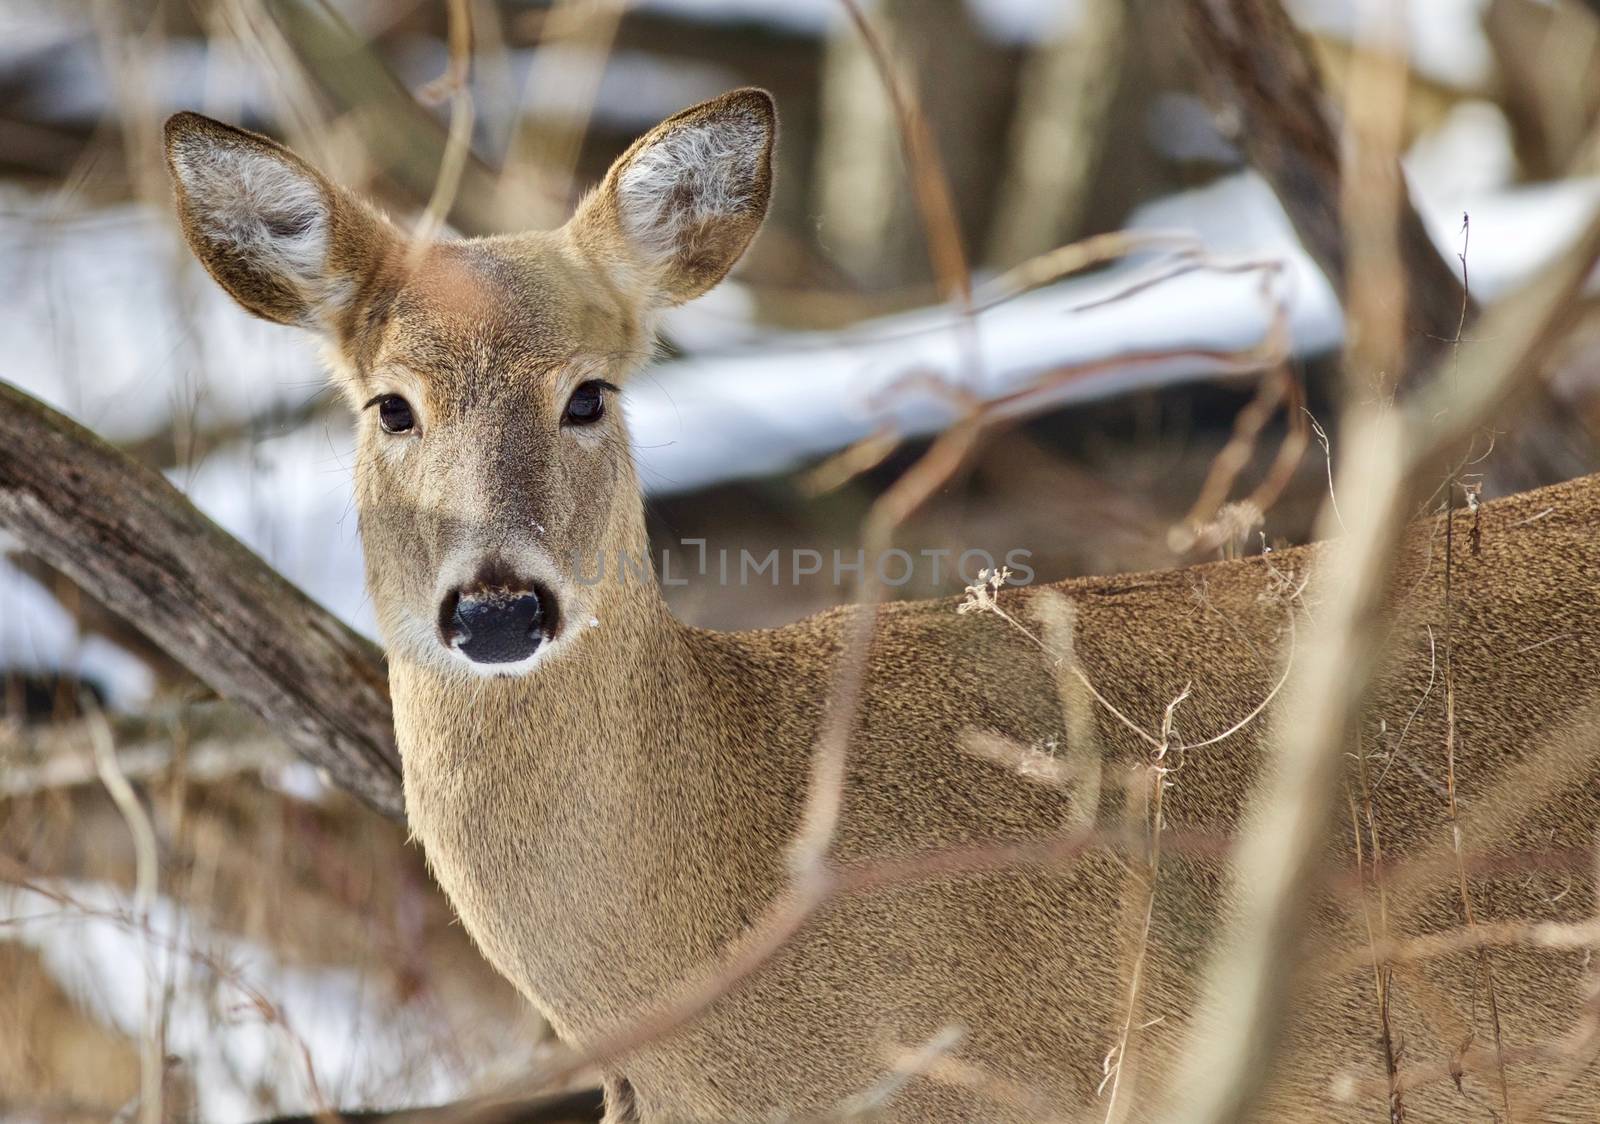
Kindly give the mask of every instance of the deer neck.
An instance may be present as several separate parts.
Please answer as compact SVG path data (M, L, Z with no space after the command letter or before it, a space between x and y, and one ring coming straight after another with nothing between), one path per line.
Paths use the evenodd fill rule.
M653 752L661 734L647 722L678 718L695 707L695 684L681 674L687 631L670 615L648 563L648 539L643 525L642 506L637 499L621 514L599 557L578 560L579 579L587 582L585 603L568 609L562 637L528 674L502 677L485 676L435 660L420 660L403 651L390 655L397 727L409 772L425 783L436 769L473 774L515 770L528 781L522 788L612 769L608 761L620 762ZM644 570L626 568L619 560L625 558Z
M758 870L717 870L707 882L705 855L737 852L726 795L740 766L714 719L714 686L696 658L695 633L671 617L652 576L613 580L609 568L588 623L530 673L518 678L475 678L398 655L390 667L410 822L442 886L486 955L563 1029L580 1037L613 1011L619 1019L714 953L760 891ZM627 930L625 966L613 951L591 964L595 932ZM644 558L645 539L640 516L632 557ZM697 904L687 919L680 912L689 897Z

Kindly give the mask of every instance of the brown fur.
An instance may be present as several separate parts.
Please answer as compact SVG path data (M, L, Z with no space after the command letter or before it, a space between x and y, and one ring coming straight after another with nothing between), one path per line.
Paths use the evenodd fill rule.
M21 1117L27 1106L48 1106L52 1116L71 1121L103 1121L112 1118L139 1090L139 1059L136 1043L95 1017L61 989L41 956L19 941L0 941L0 1007L13 1031L0 1036L0 1110Z
M737 944L786 882L786 860L851 609L768 631L714 634L675 622L651 581L574 582L559 559L646 549L640 497L617 410L597 435L566 433L555 420L577 380L627 375L648 346L654 312L715 284L755 232L770 184L770 105L761 93L739 92L679 115L639 142L567 227L553 233L438 244L405 276L399 235L361 209L333 229L365 232L333 244L327 268L355 279L331 329L337 369L353 400L402 391L419 409L421 435L387 437L363 417L357 482L371 587L387 640L409 812L435 873L487 957L576 1045L628 1025ZM1070 1113L1092 1106L1126 1014L1141 857L1100 847L1061 868L929 881L833 904L753 979L690 1026L621 1060L611 1076L612 1119L734 1121L834 1107L882 1079L888 1047L914 1048L951 1024L965 1028L953 1056L998 1080L1036 1091ZM1600 817L1592 727L1597 690L1588 656L1600 643L1600 480L1591 477L1456 515L1446 622L1443 523L1417 525L1393 600L1391 653L1362 732L1376 833L1387 859L1448 856L1443 661L1448 637L1455 701L1455 778L1469 855L1491 857L1590 846ZM974 730L1077 755L1094 747L1103 768L1097 819L1113 832L1125 822L1129 783L1150 765L1148 746L1099 703L1087 723L1063 715L1058 677L1033 641L994 614L958 615L949 599L878 610L832 858L851 865L948 846L1033 839L1062 831L1074 796L957 747ZM1107 703L1149 731L1187 685L1174 722L1189 745L1239 724L1274 689L1306 611L1295 594L1319 553L1310 548L1180 571L1056 584L1076 608L1076 657ZM1395 968L1386 1023L1401 1074L1466 1069L1403 1092L1404 1120L1451 1121L1503 1116L1484 972L1473 954ZM717 232L698 228L664 268L649 267L620 232L618 170L685 125L713 127L734 111L769 121L751 148L760 190ZM1309 987L1261 1119L1386 1119L1384 1033L1371 970L1355 968ZM1227 885L1222 859L1173 847L1165 852L1123 1096L1145 1117L1183 1035ZM492 558L517 558L560 593L563 636L528 675L480 678L450 662L430 627L443 573ZM1580 954L1499 948L1489 958L1512 1098L1528 1097L1567 1063L1532 1051L1580 1028L1587 974ZM1175 831L1234 835L1266 743L1265 717L1214 744L1171 755L1164 820ZM1596 903L1586 875L1478 872L1469 884L1477 919L1586 918ZM1035 1114L958 1083L919 1077L892 1098L886 1117L912 1121L1032 1119ZM1388 928L1395 937L1458 927L1461 909L1452 867L1422 881L1389 871ZM273 287L195 232L195 201L179 185L180 212L197 254L247 308L281 312ZM1358 901L1329 892L1318 918L1319 963L1365 944L1368 925ZM1586 1040L1548 1118L1592 1121L1600 1109ZM168 146L237 142L249 136L187 115L173 120ZM1024 628L1042 634L1039 592L1004 591L1000 603ZM1357 832L1347 822L1330 857L1348 868ZM1349 1104L1332 1096L1339 1077L1368 1083ZM317 178L330 207L354 206Z

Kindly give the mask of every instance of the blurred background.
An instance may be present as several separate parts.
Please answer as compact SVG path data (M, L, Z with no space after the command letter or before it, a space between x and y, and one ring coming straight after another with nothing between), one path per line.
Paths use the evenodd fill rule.
M666 591L684 620L724 629L780 623L854 596L831 572L728 586L696 573L698 550L854 552L867 509L942 430L981 409L993 423L975 456L895 536L905 550L1029 551L1036 580L1164 567L1305 540L1325 492L1343 329L1338 297L1267 182L1249 167L1250 118L1208 97L1209 60L1183 32L1174 0L861 0L874 34L866 38L839 0L105 0L0 0L0 373L166 474L206 512L342 619L371 634L351 498L351 418L325 386L313 345L294 331L248 318L203 274L178 237L158 138L165 115L189 108L275 136L409 225L434 197L453 119L471 143L447 215L460 235L557 225L631 139L671 112L740 84L771 89L781 114L777 196L765 230L728 283L667 317L660 360L626 391L656 546L686 583ZM0 536L0 1119L107 1120L137 1092L137 1038L154 1014L168 1054L168 1113L227 1124L317 1104L418 1103L458 1098L523 1068L548 1040L537 1020L477 958L399 827L342 794L61 576ZM1488 302L1538 270L1600 206L1600 9L1585 0L1411 0L1403 6L1409 77L1403 140L1410 197L1452 283L1434 298L1456 307L1464 259L1472 298ZM1600 468L1600 314L1590 312L1533 402L1495 436L1469 474L1491 496ZM89 753L105 737L146 802L160 845L159 905L143 918L130 913L134 848ZM1289 2L1335 107L1363 49L1348 0ZM925 567L899 596L955 593L971 578L946 567L937 581Z

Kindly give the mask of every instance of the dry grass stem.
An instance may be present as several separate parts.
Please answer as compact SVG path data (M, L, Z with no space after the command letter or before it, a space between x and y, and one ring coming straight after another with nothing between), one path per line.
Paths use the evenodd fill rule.
M803 493L814 498L825 495L847 485L850 481L882 464L901 445L901 437L893 428L883 427L828 458L802 475L799 484Z
M1360 0L1357 7L1359 49L1354 53L1344 106L1346 168L1342 180L1341 210L1346 239L1347 368L1377 402L1390 401L1403 373L1408 279L1400 248L1400 222L1406 203L1399 162L1405 130L1404 109L1410 70L1404 10L1386 0Z
M105 921L138 934L152 952L191 961L237 992L247 1008L263 1023L278 1030L299 1059L315 1113L320 1117L331 1117L332 1111L317 1074L309 1043L290 1024L281 1006L229 961L212 952L157 932L148 915L94 907L59 888L31 877L22 865L0 854L0 883L42 898L59 907L59 919L89 919ZM141 1058L141 1105L145 1104L142 1082L148 1078ZM28 921L44 920L40 915L32 915ZM151 980L150 991L156 992Z
M573 191L581 152L628 0L557 0L547 10L524 13L523 19L537 35L540 46L523 88L514 118L524 118L539 82L551 82L553 53L560 50L563 60L583 60L579 66L563 66L560 71L565 102L573 107L556 121L543 122L535 139L526 128L514 130L505 160L507 172L500 181L501 195L525 191L530 180L542 186L541 194L551 202L550 223L559 222ZM506 199L508 206L516 206L516 200Z
M1057 694L1067 741L1066 758L1079 777L1073 791L1073 811L1069 822L1076 827L1089 828L1097 822L1103 780L1104 754L1095 717L1093 694L1075 672L1079 664L1076 646L1076 608L1070 599L1053 592L1041 592L1036 599L1034 614L1040 623L1044 650L1053 661Z
M1144 824L1147 841L1145 863L1128 865L1130 890L1137 884L1139 892L1125 899L1137 913L1136 931L1132 934L1124 1017L1115 1043L1106 1058L1107 1075L1100 1088L1106 1091L1105 1124L1125 1120L1132 1111L1135 1031L1144 1009L1143 981L1150 948L1150 937L1158 891L1163 825L1163 798L1171 769L1162 750L1153 751L1143 771L1145 784L1130 786L1129 796ZM1173 717L1179 704L1188 697L1188 687L1168 705L1163 721L1163 741L1170 742ZM1127 1098L1119 1100L1126 1086Z
M954 1051L967 1033L963 1027L952 1025L943 1028L914 1051L894 1044L885 1051L889 1067L888 1073L873 1086L845 1102L834 1116L839 1119L870 1118L887 1106L912 1080L924 1077L931 1068Z
M1324 606L1316 635L1299 658L1288 697L1295 702L1295 719L1276 729L1277 755L1252 802L1236 865L1241 902L1238 916L1212 970L1208 994L1193 1025L1191 1051L1173 1088L1190 1090L1182 1105L1170 1103L1166 1119L1222 1124L1243 1118L1265 1080L1284 1017L1311 884L1318 869L1347 734L1353 728L1371 665L1370 652L1388 567L1403 524L1401 481L1397 472L1400 432L1392 417L1373 416L1354 426L1357 450L1344 469L1348 488L1364 497L1359 522L1343 544L1337 565L1320 569Z
M1233 436L1213 460L1190 513L1169 533L1169 546L1176 552L1213 550L1239 535L1238 520L1222 519L1225 500L1238 477L1252 457L1261 432L1282 403L1289 429L1268 472L1249 497L1234 506L1252 514L1251 525L1259 524L1287 486L1309 445L1309 432L1302 406L1303 390L1284 364L1265 373L1251 402L1236 418Z
M894 111L935 275L942 295L970 310L972 303L972 283L953 196L934 137L919 103L899 69L883 37L867 17L858 0L840 0L866 47Z
M1013 267L985 285L974 297L974 312L987 311L1028 292L1089 269L1115 261L1141 251L1165 250L1182 264L1173 268L1206 268L1203 248L1194 236L1182 232L1122 230L1096 235L1064 245L1035 256Z

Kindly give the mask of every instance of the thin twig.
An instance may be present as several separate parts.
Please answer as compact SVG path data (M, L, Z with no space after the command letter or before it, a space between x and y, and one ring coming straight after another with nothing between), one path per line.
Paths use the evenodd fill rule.
M135 866L134 913L147 938L149 921L158 890L159 862L155 832L146 811L120 769L110 727L102 712L86 696L87 716L98 774L127 826L133 843ZM140 1043L140 1087L139 1118L142 1124L161 1124L163 1113L164 1048L159 993L154 984L155 959L149 939L145 940L147 982L146 995L146 1025Z
M427 205L414 228L407 258L408 268L415 269L438 236L454 204L471 147L474 107L470 86L473 39L470 0L448 0L448 32L449 60L445 74L438 82L448 90L451 108L449 126L437 177Z

